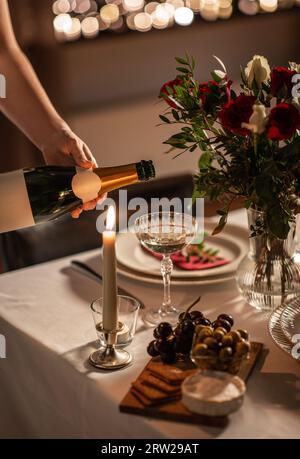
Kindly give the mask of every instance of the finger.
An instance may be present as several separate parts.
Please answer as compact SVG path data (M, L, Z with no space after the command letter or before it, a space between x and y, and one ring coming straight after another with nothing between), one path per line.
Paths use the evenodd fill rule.
M97 198L97 204L101 204L107 197L107 193L106 193L104 194L103 194Z
M85 203L84 203L82 207L84 211L92 210L96 207L97 201L96 199Z
M92 167L92 161L88 160L83 150L83 144L81 145L76 142L74 142L71 149L70 153L74 160L75 160L76 164L84 168L88 168Z
M72 211L71 214L72 218L76 219L79 218L79 217L82 212L82 208L80 207L78 207L78 208Z
M98 166L97 162L89 148L86 144L83 144L83 149L87 159L92 162L92 167L94 168L98 167Z

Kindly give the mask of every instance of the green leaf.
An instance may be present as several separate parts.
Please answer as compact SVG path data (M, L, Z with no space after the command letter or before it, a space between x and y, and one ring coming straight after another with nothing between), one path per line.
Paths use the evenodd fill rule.
M288 221L280 205L276 205L267 209L266 216L267 223L270 230L272 234L280 239L286 239L289 232L290 228Z
M200 169L206 169L210 166L211 162L211 156L210 152L207 151L202 153L199 159L198 164L200 171L202 170Z
M172 114L175 120L178 121L179 121L180 118L178 112L174 109L172 109Z
M228 211L229 210L224 209L220 209L216 211L217 214L221 216L226 215L227 215Z
M159 115L159 118L164 122L169 124L170 123L169 119L165 116L163 115Z
M179 72L187 74L190 73L190 70L184 67L176 67L176 70Z
M175 134L171 137L172 139L183 140L185 138L185 134L181 132L180 132L176 134Z
M249 198L250 199L246 199L244 203L246 209L249 209L250 208L252 204L252 200Z
M187 148L185 144L185 140L182 138L177 138L179 137L172 136L167 140L162 143L167 144L180 149L183 149Z
M196 63L195 60L194 56L192 56L191 59L192 68L194 71Z
M247 87L247 79L244 68L240 67L241 75L242 82L243 82L246 87Z
M214 229L212 233L212 235L214 235L218 234L222 231L225 226L227 222L228 212L227 214L222 216L220 219L218 224Z
M194 204L196 201L196 199L205 197L206 195L205 191L200 191L196 188L194 188L192 196L192 203Z
M186 60L183 58L179 57L175 57L175 60L180 64L185 65L189 65L187 61L188 60Z

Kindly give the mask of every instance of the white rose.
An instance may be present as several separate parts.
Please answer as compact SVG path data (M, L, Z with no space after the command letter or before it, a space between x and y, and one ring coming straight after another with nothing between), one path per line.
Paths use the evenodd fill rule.
M253 112L249 120L249 123L243 123L242 122L241 127L246 128L248 129L254 133L258 134L262 134L265 130L266 123L267 119L266 109L264 105L253 105Z
M269 64L267 59L263 56L255 55L251 61L249 61L245 69L245 74L247 81L249 87L252 88L254 80L258 88L261 88L262 84L267 81L270 77L270 72L271 72Z

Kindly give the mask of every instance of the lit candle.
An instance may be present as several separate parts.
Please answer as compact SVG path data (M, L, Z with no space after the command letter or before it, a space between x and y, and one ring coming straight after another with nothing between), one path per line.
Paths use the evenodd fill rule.
M190 25L193 21L194 17L194 13L193 12L190 8L184 7L180 7L175 10L175 14L174 15L175 21L178 25L185 26Z
M259 3L262 10L266 12L272 12L276 11L276 10L278 6L278 0L260 0Z
M112 331L117 329L118 316L117 307L117 292L116 269L116 261L115 248L116 234L114 230L115 220L115 211L113 206L109 206L106 222L106 231L103 232L103 327L105 331Z

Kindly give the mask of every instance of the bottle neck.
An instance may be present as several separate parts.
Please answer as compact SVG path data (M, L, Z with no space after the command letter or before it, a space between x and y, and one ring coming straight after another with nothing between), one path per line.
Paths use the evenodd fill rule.
M101 179L101 194L107 193L116 189L120 188L136 183L140 181L138 175L135 162L131 164L115 167L96 168L92 171Z

